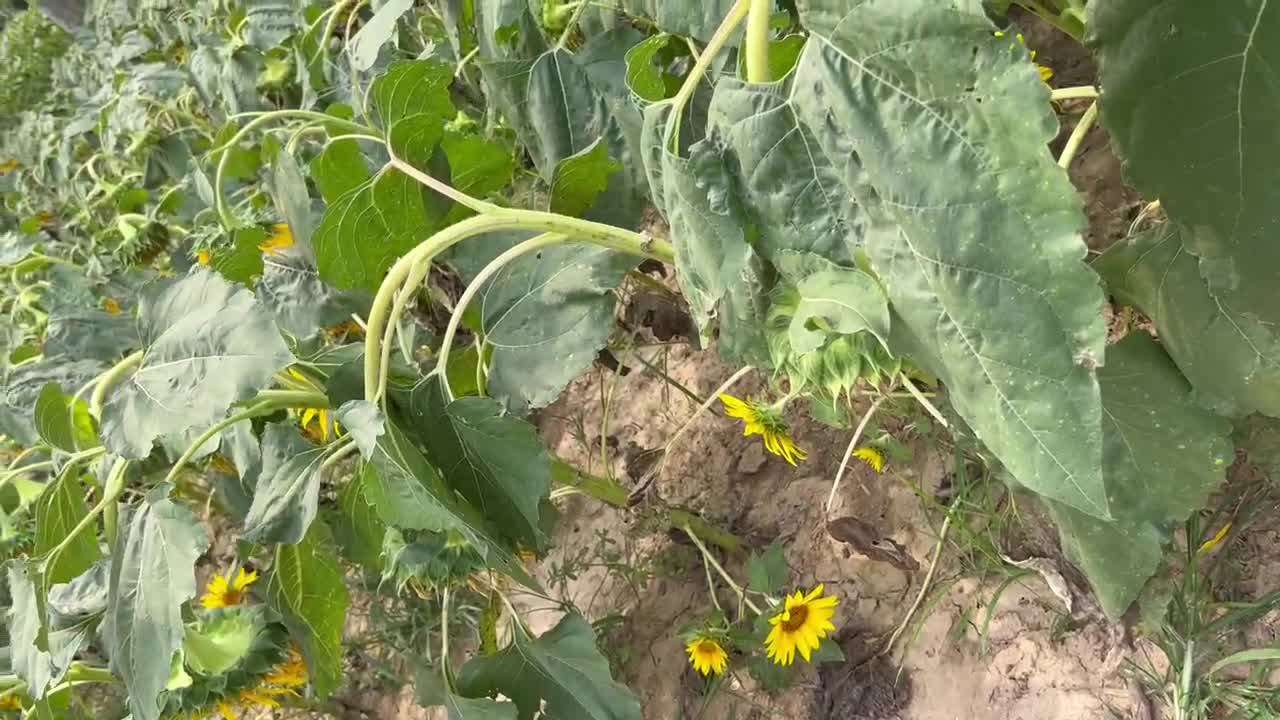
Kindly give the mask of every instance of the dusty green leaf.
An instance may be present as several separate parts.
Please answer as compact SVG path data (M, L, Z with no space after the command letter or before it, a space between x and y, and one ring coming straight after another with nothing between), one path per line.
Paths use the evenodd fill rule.
M1089 4L1089 40L1100 60L1101 117L1126 164L1126 176L1147 198L1158 198L1171 219L1194 231L1181 236L1186 249L1200 260L1200 271L1212 293L1235 313L1256 317L1255 329L1268 328L1269 344L1280 342L1280 310L1274 295L1280 284L1280 247L1274 232L1280 217L1280 187L1273 180L1280 160L1280 137L1274 131L1274 119L1280 108L1280 88L1275 79L1276 48L1280 46L1280 8L1263 0L1209 4L1192 0L1113 0Z
M373 67L382 48L394 35L399 18L413 6L413 0L387 0L359 30L351 42L351 52L356 70L367 71Z
M1190 254L1183 239L1185 231L1170 225L1142 233L1114 245L1093 264L1117 299L1140 309L1154 321L1162 344L1194 388L1194 396L1206 407L1222 414L1237 415L1259 412L1274 416L1280 415L1280 338L1260 319L1230 305L1222 296L1214 297L1200 273L1196 258Z
M533 549L545 547L547 539L540 526L540 504L548 498L551 485L550 460L534 426L521 419L505 415L501 404L489 398L465 397L446 404L437 378L421 381L413 391L410 404L415 431L425 444L428 457L446 482L466 498L511 541Z
M375 450L365 469L364 494L385 524L401 529L458 532L497 569L527 584L534 584L519 561L487 519L449 487L404 432L388 420L385 434L379 437Z
M468 698L457 695L445 684L441 670L437 667L424 666L415 674L414 693L419 704L426 707L444 707L447 713L448 720L517 720L517 706L509 702L501 702L486 698Z
M313 522L301 543L277 546L274 565L266 589L269 605L281 614L291 636L301 649L308 671L312 688L318 697L326 698L342 683L343 661L343 631L350 600L342 572L333 551L331 533L323 522Z
M367 465L364 471L349 479L340 490L338 498L338 510L332 516L333 533L344 555L350 560L380 575L383 569L382 548L386 527L373 506L367 490L367 485L378 480L371 474L376 471Z
M709 0L705 2L688 2L684 0L623 0L622 5L628 15L635 15L651 19L657 27L664 31L675 34L689 36L705 42L709 40L734 5L734 0Z
M263 435L261 472L254 484L253 500L244 522L244 538L252 542L296 544L302 540L317 515L321 475L320 468L325 456L324 448L314 446L302 437L293 423L281 422L268 425Z
M779 271L793 283L799 296L799 302L790 324L790 344L793 352L804 353L819 349L830 334L851 335L866 331L871 333L883 343L888 343L890 324L890 311L884 291L875 278L859 269L838 265L818 255L787 250L779 252L775 259Z
M107 450L127 458L146 458L157 436L211 424L222 417L233 402L247 399L270 382L273 374L294 360L269 314L255 301L252 293L200 268L186 277L153 283L144 289L139 308L138 325L144 348L141 364L108 395L101 420L101 433Z
M315 221L312 211L312 205L305 177L299 164L292 154L282 150L278 152L272 164L271 183L272 194L278 211L289 227L296 242L307 247L314 229Z
M789 585L791 572L785 557L784 548L780 543L774 542L760 555L752 553L747 566L749 586L752 590L768 594L775 594Z
M26 692L33 698L41 700L49 689L61 682L77 653L92 635L92 622L81 622L64 628L48 629L47 607L40 588L46 583L37 566L29 562L14 560L8 567L8 587L11 603L7 616L7 622L13 672L27 684ZM39 636L48 633L43 642Z
M452 119L456 111L450 97L450 87L453 82L454 66L430 60L416 60L395 62L372 85L370 92L380 125L387 131L402 119L423 114L436 118L442 124Z
M39 442L40 438L35 425L35 409L40 393L47 384L54 383L61 387L72 387L79 388L106 369L101 362L94 360L79 360L69 356L57 355L47 355L42 359L26 362L16 366L9 366L4 373L3 383L0 387L0 431L22 445L29 446Z
M327 144L322 152L311 162L310 172L322 196L327 203L332 204L344 196L365 185L372 176L358 141L352 138L333 141Z
M1119 619L1160 564L1164 545L1176 525L1201 508L1222 481L1235 452L1230 439L1231 425L1224 419L1197 406L1190 397L1190 387L1160 346L1147 334L1139 330L1108 349L1108 365L1099 372L1103 401L1104 469L1114 520L1107 522L1060 503L1049 503L1061 533L1065 552L1086 573L1108 615Z
M371 456L376 446L378 438L385 432L385 419L378 407L366 400L350 400L340 405L335 414L335 418L350 435L362 455L367 458Z
M89 514L84 496L85 490L77 473L65 473L41 494L35 507L36 525L35 554L46 559L44 574L47 585L69 582L90 568L101 556L95 526L89 526L79 532L56 557L46 557L49 552L58 546L71 535L71 531Z
M842 172L844 184L870 220L863 238L867 253L886 290L905 331L917 338L913 358L945 382L952 405L1020 483L1040 494L1105 519L1110 511L1102 473L1101 401L1094 369L1103 362L1105 335L1099 279L1085 266L1080 199L1046 148L1058 129L1045 86L1016 39L994 36L990 22L968 3L952 5L924 0L847 3L834 0L810 0L799 8L811 35L793 77L796 113Z
M348 321L353 313L365 315L370 303L366 294L338 291L321 281L315 262L303 252L291 249L286 251L263 257L263 273L254 290L259 303L272 314L280 330L300 340L311 339L324 328Z
M497 655L476 657L462 667L458 680L458 688L464 695L477 696L499 692L516 702L521 720L530 720L540 711L550 717L574 718L578 720L639 720L641 716L640 702L626 687L614 681L610 674L609 663L597 648L591 626L582 616L572 612L563 618L555 628L536 638L530 637L522 627L516 627L511 645Z
M294 11L294 4L289 0L248 0L245 4L245 16L242 30L245 41L260 51L265 52L282 44L298 29L298 18Z
M184 626L181 607L196 596L195 561L209 545L203 526L191 511L168 498L170 486L162 485L152 490L120 530L120 538L112 553L113 560L105 634L112 673L123 680L128 692L130 709L134 720L160 720L159 696L169 680L172 658L182 645Z

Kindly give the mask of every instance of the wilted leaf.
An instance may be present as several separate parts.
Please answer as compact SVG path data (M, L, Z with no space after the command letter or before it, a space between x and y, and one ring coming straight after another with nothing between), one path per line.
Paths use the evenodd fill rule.
M363 456L367 458L371 456L376 446L378 438L385 432L385 420L381 411L373 404L364 400L350 400L343 403L335 413L335 418L350 435Z
M1093 264L1118 300L1135 306L1154 320L1162 344L1194 388L1194 396L1206 407L1222 414L1237 415L1259 412L1274 416L1280 415L1280 340L1261 319L1232 307L1227 301L1210 293L1195 257L1187 251L1182 231L1173 225L1147 231L1113 246Z
M446 686L440 668L425 666L417 672L414 684L414 693L419 704L426 707L443 706L446 710L449 720L517 720L517 706L509 702L501 702L486 698L468 698L457 695Z
M378 515L366 490L366 485L377 481L370 468L348 480L339 492L337 512L333 513L333 533L345 556L349 559L378 574L382 573L383 563L381 554L386 527Z
M281 422L268 425L263 435L261 472L254 486L253 500L244 522L244 539L255 542L294 544L300 542L316 517L321 479L320 467L324 459L324 448L313 446L302 437L293 423Z
M168 498L169 486L161 485L151 491L144 502L120 528L120 538L112 553L113 560L105 634L112 673L123 680L128 692L130 709L135 720L159 720L160 710L158 699L170 676L171 660L182 644L183 628L182 605L195 597L197 591L194 569L195 562L209 544L202 525L191 511Z
M548 497L551 485L550 460L534 426L523 420L504 415L502 404L488 398L464 397L446 405L437 378L427 378L416 387L411 397L411 415L416 433L426 446L428 456L446 482L482 511L485 517L511 541L533 549L545 546L546 538L540 527L539 506Z
M529 637L521 626L515 626L511 646L496 655L475 657L461 669L457 686L464 695L477 696L499 692L513 700L518 707L521 720L532 719L541 709L547 716L570 718L577 720L638 720L642 717L639 701L627 688L611 679L608 661L597 648L590 624L577 613L565 615L556 627L537 638Z
M374 66L380 50L394 35L399 18L413 6L412 0L387 0L360 29L351 41L351 51L355 68L360 71L367 71Z
M255 289L257 299L274 317L281 331L301 340L311 339L323 328L345 322L353 313L366 314L370 302L363 294L337 291L323 282L313 260L301 252L285 252L263 258L264 271Z
M301 542L294 545L281 545L277 547L274 567L267 586L268 600L272 608L281 614L292 638L300 647L307 666L312 688L319 697L325 698L341 684L343 665L342 636L350 601L341 568L336 561L329 529L321 522L314 522Z
M251 397L293 360L274 323L249 292L206 270L197 270L184 278L154 283L145 289L139 308L138 324L145 352L137 369L111 392L104 407L101 428L104 444L110 451L128 458L147 457L157 436L220 420L232 403Z
M1109 617L1120 618L1161 562L1163 544L1170 538L1172 528L1205 505L1211 492L1220 485L1233 458L1229 422L1198 407L1189 397L1189 385L1159 346L1148 334L1136 331L1108 349L1108 365L1099 372L1104 412L1104 467L1114 521L1100 520L1060 503L1050 503L1067 555L1084 570Z

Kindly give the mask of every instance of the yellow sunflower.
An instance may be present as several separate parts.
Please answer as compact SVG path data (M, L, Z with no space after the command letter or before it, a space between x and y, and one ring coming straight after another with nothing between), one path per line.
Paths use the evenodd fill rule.
M686 649L691 664L696 671L705 676L723 674L728 665L728 654L716 639L701 635L696 637L687 644Z
M0 697L0 712L21 712L23 708L20 697L16 693L12 693Z
M839 598L832 596L823 597L824 586L820 584L806 596L800 590L786 598L784 608L768 622L773 626L766 640L767 654L772 661L781 666L788 666L793 663L797 650L806 662L810 661L812 652L820 646L821 642L835 627L831 622Z
M727 416L744 421L744 438L759 434L767 451L782 458L795 467L797 459L803 461L808 455L796 446L789 436L789 427L786 421L777 410L760 404L747 402L727 394L718 396L723 403Z
M21 168L20 162L11 159L0 163L0 175L6 175Z
M233 581L229 572L226 576L216 574L206 587L206 593L200 602L205 609L214 609L230 607L240 604L245 594L246 589L258 579L257 571L246 572L244 568L240 568Z
M860 460L870 467L878 473L882 472L885 462L883 454L877 449L870 446L866 446L855 451L852 456Z
M118 316L122 313L122 309L118 301L109 297L103 299L102 303L103 309L108 315L114 316Z
M271 235L263 242L256 247L266 255L278 255L281 251L294 245L294 237L288 225L283 223L273 225Z
M197 260L200 265L209 266L212 260L212 253L207 249L203 249L197 252Z
M298 690L307 684L308 678L306 667L300 654L296 648L291 648L287 658L268 673L255 685L243 689L236 695L217 702L213 707L193 715L194 720L204 720L217 717L223 720L238 720L242 717L257 717L260 710L279 708L281 704L279 698L287 696L298 696Z
M314 441L324 444L329 443L331 431L334 437L340 437L343 433L341 426L336 420L331 420L329 410L324 408L306 408L301 415L300 424L305 434Z

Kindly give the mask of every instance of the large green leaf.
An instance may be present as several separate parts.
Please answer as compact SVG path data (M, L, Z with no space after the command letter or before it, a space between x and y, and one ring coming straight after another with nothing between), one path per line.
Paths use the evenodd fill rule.
M531 548L542 548L547 542L540 523L539 506L549 495L551 484L550 460L534 426L523 420L505 415L501 404L489 398L468 397L446 404L437 378L428 378L416 387L411 396L411 413L417 433L426 446L428 457L446 481L484 514L507 538Z
M439 668L426 666L416 674L414 685L414 694L419 704L428 707L442 706L446 709L448 720L517 720L517 706L509 702L501 702L485 698L474 699L462 697L454 693L446 684Z
M1239 415L1258 412L1280 417L1280 337L1273 333L1261 319L1234 308L1222 297L1213 295L1200 274L1196 258L1187 251L1183 236L1186 232L1171 224L1139 234L1113 246L1093 263L1119 301L1135 306L1154 320L1161 342L1193 387L1195 397L1206 407L1222 414Z
M40 574L39 567L31 563L15 560L8 567L8 587L11 603L7 618L13 672L27 684L26 692L35 699L42 699L49 688L61 682L76 654L91 636L92 623L81 622L65 628L47 629L47 610L42 588L47 584ZM42 640L40 636L46 632L48 636Z
M337 509L332 515L333 534L344 554L348 559L380 575L383 568L382 549L386 526L377 514L365 486L378 481L371 471L365 471L349 479L339 492Z
M317 515L324 448L313 446L300 435L295 424L289 421L269 424L263 434L261 472L255 483L253 499L244 522L244 538L253 542L295 544L302 540Z
M379 123L384 130L389 131L398 121L420 115L427 115L442 124L454 118L455 110L449 94L454 77L454 69L452 65L430 60L413 60L393 63L372 85L370 90Z
M35 508L36 524L35 553L42 558L69 537L72 531L88 514L83 485L75 472L65 473L41 494ZM49 558L43 572L47 585L69 582L91 567L101 556L95 527L91 525L79 532L57 556Z
M323 282L313 260L300 251L292 252L287 251L263 258L264 271L254 291L260 304L274 316L276 323L282 331L300 340L312 339L322 328L345 322L354 313L365 314L370 303L363 294L337 291Z
M196 596L195 561L209 545L202 524L190 510L168 498L170 486L162 485L152 490L120 530L120 538L113 550L109 599L104 631L112 673L123 680L128 692L130 709L135 720L158 720L160 716L159 696L169 680L173 655L181 648L184 632L182 605Z
M98 445L87 403L82 400L74 400L63 393L56 383L49 383L40 391L35 408L35 425L40 438L54 448L70 453Z
M622 4L628 15L635 15L651 19L654 24L663 31L692 37L707 42L735 4L734 0L706 0L702 2L689 2L685 0L623 0Z
M1190 0L1111 0L1090 4L1089 39L1100 59L1101 116L1126 163L1127 176L1147 197L1158 198L1172 219L1194 230L1181 238L1189 251L1200 258L1201 270L1211 289L1235 313L1250 315L1274 328L1280 317L1274 293L1280 285L1280 248L1275 229L1280 220L1280 186L1273 181L1280 160L1280 136L1274 132L1274 119L1280 110L1280 88L1275 75L1280 39L1280 7L1265 0L1207 3Z
M590 624L580 615L572 613L565 616L556 627L534 639L520 626L516 626L511 645L497 655L475 657L462 668L457 686L464 695L475 697L499 692L513 700L518 707L520 720L531 720L539 711L549 717L573 718L577 720L638 720L642 717L639 701L627 688L611 679L608 661L597 648Z
M1233 458L1230 423L1196 405L1190 398L1189 385L1156 342L1146 333L1136 331L1108 349L1108 365L1099 372L1104 412L1104 468L1114 521L1104 521L1057 502L1049 505L1059 526L1065 551L1084 570L1108 615L1116 619L1124 613L1161 562L1163 543L1170 537L1173 527L1206 504L1210 493L1220 485Z
M844 184L870 219L863 242L906 332L916 337L926 356L915 358L945 381L953 406L1020 483L1043 495L1102 518L1110 514L1101 469L1101 405L1095 369L1103 360L1105 336L1098 279L1085 265L1080 199L1046 149L1058 128L1044 85L1017 41L993 35L991 23L967 2L961 7L925 0L869 0L854 3L812 0L799 8L811 35L793 78L792 97L796 112L843 175Z
M313 689L319 697L325 698L341 684L343 665L342 636L350 600L342 572L334 553L330 531L322 522L314 522L301 542L293 545L281 545L277 547L274 566L267 587L268 600L272 608L281 614L291 636L301 649Z
M484 516L457 495L456 491L447 485L409 438L394 422L387 420L385 433L379 437L375 450L364 469L364 494L385 524L401 529L458 532L496 568L528 584L534 584L519 561Z
M593 364L597 351L605 345L614 327L615 290L627 271L638 263L636 258L592 245L563 245L548 248L507 265L493 277L479 294L481 327L490 350L489 395L503 402L512 413L521 414L553 402L566 385ZM498 242L474 243L454 256L471 267L479 267L520 238L510 237Z
M134 283L113 283L96 291L79 272L58 265L50 272L50 286L41 301L49 314L45 335L45 354L50 355L66 355L78 358L114 362L127 351L137 347L139 342L132 315L135 290Z
M851 263L853 249L864 235L867 218L856 208L853 194L844 189L842 164L827 157L813 130L801 121L791 83L749 84L732 77L721 78L710 105L708 121L716 143L730 151L738 169L740 192L760 223L760 234L755 243L760 252L775 263L778 252L789 250L810 251L842 264Z
M101 428L104 444L110 451L128 458L144 458L150 453L154 439L162 434L180 432L195 426L208 425L221 418L232 403L252 397L277 372L293 360L273 320L254 299L252 293L202 268L185 277L152 284L145 289L139 306L138 325L145 351L140 365L111 392L104 407Z

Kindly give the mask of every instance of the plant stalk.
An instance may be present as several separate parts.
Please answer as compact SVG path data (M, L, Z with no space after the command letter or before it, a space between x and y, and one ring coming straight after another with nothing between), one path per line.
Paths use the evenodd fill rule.
M1073 130L1066 144L1058 161L1058 165L1064 169L1068 169L1088 133L1092 128L1098 116L1098 105L1095 101L1082 116Z
M101 422L103 407L107 396L116 384L120 382L124 375L141 364L144 355L143 351L138 351L123 359L101 376L91 396L90 409L93 416Z
M747 22L745 43L746 69L747 80L751 83L767 83L772 81L769 65L769 46L770 24L773 0L751 0Z

